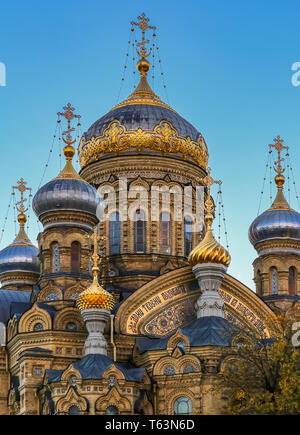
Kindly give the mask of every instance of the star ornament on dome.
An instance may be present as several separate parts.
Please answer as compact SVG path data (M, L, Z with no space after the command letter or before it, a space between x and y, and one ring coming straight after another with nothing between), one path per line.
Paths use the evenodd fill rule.
M272 148L275 148L278 154L278 159L275 163L274 161L274 169L277 173L278 175L282 175L285 170L286 169L282 167L281 163L285 161L285 159L281 157L281 153L283 149L286 149L288 151L289 148L288 147L283 145L283 139L281 139L279 135L274 139L274 144L269 144L270 149L270 153L272 152Z

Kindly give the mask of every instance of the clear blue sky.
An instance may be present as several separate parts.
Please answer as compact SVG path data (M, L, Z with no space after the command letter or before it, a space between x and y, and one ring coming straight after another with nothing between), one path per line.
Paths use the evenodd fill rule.
M299 1L253 0L248 2L237 0L189 0L131 1L69 0L45 2L40 0L12 1L1 4L0 27L0 61L7 65L7 87L0 87L0 137L1 143L0 224L2 228L11 188L22 175L35 190L39 184L48 155L56 122L56 114L69 100L82 116L82 131L116 104L131 21L144 11L158 29L160 48L170 105L202 132L208 145L213 176L223 180L224 201L232 260L229 272L252 288L252 262L256 256L247 235L249 225L256 216L267 155L267 146L279 133L291 148L297 185L300 189L299 165L300 161L300 88L291 85L291 65L300 60ZM13 217L11 213L1 248L10 243L14 235ZM59 159L53 157L44 181L56 175L59 169ZM30 237L35 240L38 230L36 219L31 216ZM132 91L132 79L124 84L121 99ZM266 194L263 209L269 205Z

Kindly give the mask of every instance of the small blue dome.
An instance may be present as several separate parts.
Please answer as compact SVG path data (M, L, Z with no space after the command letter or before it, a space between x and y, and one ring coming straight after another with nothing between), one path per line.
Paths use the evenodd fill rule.
M291 208L284 196L282 189L279 188L275 199L271 207L256 218L250 226L248 234L250 242L255 246L257 243L272 239L284 238L300 240L300 214Z
M79 179L57 178L49 182L39 189L33 199L32 207L38 217L48 212L53 211L67 210L74 211L79 211L96 215L97 208L103 201L101 196L95 188L83 180Z
M266 211L260 215L254 220L249 229L249 240L254 245L260 242L270 239L285 238L296 239L300 241L300 214L294 210L285 210L276 209Z
M15 242L0 251L0 275L9 272L21 272L40 273L40 265L38 257L38 248L31 244L24 241L21 245Z

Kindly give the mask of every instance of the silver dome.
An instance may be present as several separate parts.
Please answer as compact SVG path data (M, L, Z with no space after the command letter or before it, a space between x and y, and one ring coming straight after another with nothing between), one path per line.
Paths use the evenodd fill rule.
M23 244L14 243L8 246L0 251L0 274L11 272L21 272L40 273L40 265L38 257L38 249L34 245L23 242Z
M96 215L96 211L99 204L102 200L102 198L96 189L88 183L79 179L58 178L49 182L39 189L33 199L32 205L33 209L38 217L47 212L54 211L65 210L78 211L93 214L91 215Z
M297 211L290 209L275 209L273 210L267 210L256 218L251 225L249 229L249 240L254 245L260 242L270 239L285 238L296 239L300 241L300 215Z

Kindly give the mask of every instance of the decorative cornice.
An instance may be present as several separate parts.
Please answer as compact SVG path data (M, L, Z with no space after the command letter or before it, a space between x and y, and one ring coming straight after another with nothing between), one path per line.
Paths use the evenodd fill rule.
M140 128L136 130L127 130L126 127L117 120L113 120L107 127L101 136L97 137L93 137L86 142L83 135L78 150L80 166L85 167L88 163L99 160L105 154L118 154L125 151L135 150L137 153L141 153L144 148L163 154L174 154L181 153L184 160L189 157L202 167L206 169L208 161L208 153L206 144L204 139L200 134L197 141L193 141L190 137L182 137L170 122L163 120L151 130L143 130Z

